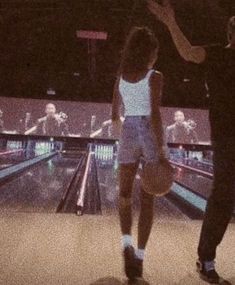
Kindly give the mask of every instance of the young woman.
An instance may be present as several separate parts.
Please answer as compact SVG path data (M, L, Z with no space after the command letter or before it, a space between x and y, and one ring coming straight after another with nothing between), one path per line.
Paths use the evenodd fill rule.
M142 276L145 249L151 230L153 218L153 207L154 197L141 190L141 207L138 228L138 248L134 250L131 233L132 221L131 197L133 182L139 166L140 158L143 157L145 161L157 160L164 157L163 136L163 131L159 107L160 105L163 81L163 77L161 73L154 70L153 67L157 59L159 46L156 38L152 32L146 27L135 27L131 31L128 37L123 51L119 75L116 82L114 90L112 114L113 129L120 129L121 135L120 139L118 159L119 163L120 179L119 183L120 187L119 208L120 222L121 226L123 251L125 266L125 273L129 279L134 279ZM125 119L122 125L119 113L119 108L122 101L125 111Z

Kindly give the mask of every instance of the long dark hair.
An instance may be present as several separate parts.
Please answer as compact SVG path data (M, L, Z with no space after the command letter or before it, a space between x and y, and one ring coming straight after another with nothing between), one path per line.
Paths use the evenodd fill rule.
M153 33L149 28L145 27L134 27L130 32L127 38L122 54L121 62L119 72L121 74L139 73L146 70L153 54L153 52L159 48L159 44L157 39Z

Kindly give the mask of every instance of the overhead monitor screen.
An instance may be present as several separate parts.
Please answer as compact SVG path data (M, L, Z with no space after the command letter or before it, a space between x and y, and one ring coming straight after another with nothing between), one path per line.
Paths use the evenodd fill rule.
M93 137L119 139L113 130L111 120L111 104L99 103L59 101L52 101L31 99L13 98L0 97L0 133L32 135L58 136L81 137ZM166 142L171 143L194 144L210 144L210 128L208 110L170 108L161 107L161 114Z

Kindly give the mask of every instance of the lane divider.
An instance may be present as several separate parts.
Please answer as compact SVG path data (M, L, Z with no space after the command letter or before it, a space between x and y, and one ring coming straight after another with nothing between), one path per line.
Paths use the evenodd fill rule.
M56 155L58 153L56 152L50 152L52 153L47 153L36 157L34 158L9 167L4 169L0 170L0 183L4 180L15 175L20 172L42 161L50 158Z
M199 196L187 189L188 188L183 187L176 182L174 182L172 186L171 191L182 198L182 199L186 201L191 205L192 205L199 210L203 212L205 212L206 204L207 204L207 200Z
M91 156L95 154L90 150L89 151L89 155L88 153L87 161L83 178L82 182L78 199L77 204L77 215L81 216L83 213L84 203L86 188L88 177L91 161Z
M186 169L201 175L208 178L213 179L213 174L205 171L194 168L180 163L175 162L171 160L168 161L173 165Z
M22 152L25 150L23 149L18 149L16 150L12 150L1 152L0 153L0 157L2 155L13 154L18 152Z
M57 213L61 212L63 208L70 191L73 186L74 183L77 177L80 170L81 170L81 165L82 167L85 157L84 153L83 156L80 158L76 168L72 177L64 191L62 197L58 206L57 205L56 213Z

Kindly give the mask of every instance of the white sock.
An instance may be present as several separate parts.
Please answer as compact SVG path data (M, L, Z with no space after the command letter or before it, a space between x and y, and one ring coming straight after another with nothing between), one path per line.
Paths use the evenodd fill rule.
M144 260L145 250L143 249L136 249L135 252L136 257L141 260Z
M130 235L123 235L122 238L122 244L123 248L125 248L129 246L132 246L132 236Z
M210 271L215 269L215 261L205 261L204 263L205 269L206 271Z

